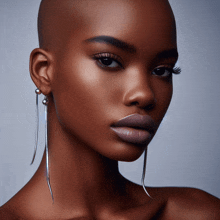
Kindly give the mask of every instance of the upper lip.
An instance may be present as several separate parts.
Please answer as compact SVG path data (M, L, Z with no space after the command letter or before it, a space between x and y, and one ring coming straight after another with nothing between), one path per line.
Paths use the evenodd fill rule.
M132 114L121 119L112 125L112 127L129 127L141 129L146 130L152 133L154 133L156 128L154 120L148 115L142 115L135 113L137 114Z

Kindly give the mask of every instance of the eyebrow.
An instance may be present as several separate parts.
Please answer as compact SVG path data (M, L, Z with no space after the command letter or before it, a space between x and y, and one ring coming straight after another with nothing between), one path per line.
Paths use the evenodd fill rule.
M176 58L174 59L178 60L178 52L176 48L172 48L174 49L165 50L161 52L156 55L154 61L159 61L169 59Z
M136 52L136 48L134 46L123 41L110 36L106 36L102 35L104 36L98 36L85 40L85 42L95 42L109 44L114 46L118 48L131 53L135 53Z
M127 51L131 53L136 53L136 49L134 45L129 44L123 41L110 36L101 35L103 36L98 36L85 40L85 42L96 42L101 43L110 44L120 49ZM178 53L176 48L172 48L174 49L165 50L156 54L156 55L153 61L159 61L173 58L177 60L178 60Z

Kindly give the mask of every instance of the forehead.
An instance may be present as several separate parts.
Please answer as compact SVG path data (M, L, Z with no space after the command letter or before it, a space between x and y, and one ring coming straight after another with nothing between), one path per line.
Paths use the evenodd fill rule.
M175 23L172 11L169 4L166 0L144 0L128 1L122 0L120 1L112 0L110 1L97 1L100 3L94 5L95 1L90 1L90 3L81 10L82 15L84 18L84 28L90 33L94 33L94 35L105 35L114 36L117 38L123 38L124 40L136 45L140 42L147 41L155 42L157 44L162 41L167 44L176 44L176 36ZM142 47L145 45L138 45Z
M91 37L104 35L108 36L112 36L135 45L141 48L146 48L150 45L158 46L158 44L168 45L170 47L175 47L176 43L176 36L175 23L171 8L167 0L110 0L106 1L100 0L63 0L62 7L57 8L56 6L52 6L55 15L53 21L53 28L51 28L56 34L51 34L51 38L55 36L62 42L68 42L71 40L78 41L79 39L84 40Z

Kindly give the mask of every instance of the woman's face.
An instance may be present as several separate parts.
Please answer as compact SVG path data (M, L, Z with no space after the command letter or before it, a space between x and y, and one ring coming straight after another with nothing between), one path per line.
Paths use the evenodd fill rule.
M60 47L54 54L56 65L54 69L55 76L52 82L52 91L57 114L60 122L75 139L85 144L97 152L111 159L125 161L132 161L138 158L153 137L168 108L172 95L172 72L177 60L175 22L168 2L159 0L152 0L146 1L142 0L134 1L112 0L110 1L85 1L77 5L77 12L69 12L70 16L61 21L62 31L60 35ZM154 123L154 131L148 137L144 144L133 143L124 140L111 128L115 123L125 117L136 113L143 116L148 115L149 123ZM131 133L135 131L125 128L125 132ZM73 21L78 17L76 25Z

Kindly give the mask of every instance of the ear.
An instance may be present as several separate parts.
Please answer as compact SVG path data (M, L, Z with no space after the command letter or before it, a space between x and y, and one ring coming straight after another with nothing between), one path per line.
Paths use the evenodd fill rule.
M33 50L30 56L30 67L29 65L30 70L30 74L32 79L36 86L44 95L48 95L51 91L51 83L53 75L53 62L52 55L48 52L42 49L38 48L37 48Z

